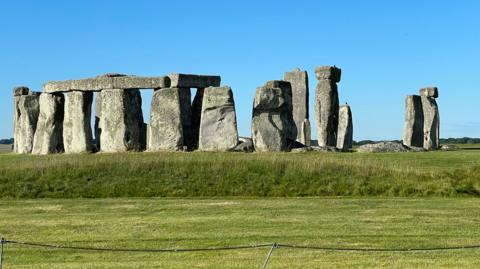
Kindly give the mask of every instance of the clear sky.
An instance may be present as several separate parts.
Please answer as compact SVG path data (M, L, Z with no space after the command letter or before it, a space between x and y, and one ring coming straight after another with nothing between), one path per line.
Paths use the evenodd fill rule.
M13 112L12 87L24 84L37 91L47 81L90 77L111 72L139 75L164 75L171 72L222 75L222 85L230 85L234 91L240 135L250 136L252 101L256 87L263 85L267 80L283 78L283 73L297 67L308 71L310 76L311 120L314 127L313 102L316 82L313 71L317 65L335 65L342 68L342 80L339 84L340 103L348 102L353 107L354 139L400 139L403 131L404 99L407 94L416 94L421 86L435 85L439 87L440 96L438 100L441 116L441 137L480 137L480 91L478 82L480 67L480 1L257 1L47 1L0 1L0 138L12 138ZM151 91L144 91L144 114L148 115Z

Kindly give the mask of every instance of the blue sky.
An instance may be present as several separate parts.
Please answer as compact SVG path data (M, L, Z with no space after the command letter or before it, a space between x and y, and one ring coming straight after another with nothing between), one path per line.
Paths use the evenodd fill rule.
M89 77L111 72L139 75L163 75L172 72L222 75L222 84L231 86L234 92L240 135L250 135L252 99L256 88L269 80L283 78L283 73L297 67L310 72L311 120L313 124L313 100L316 82L313 71L317 65L335 65L342 68L342 80L339 84L340 102L349 102L353 111L355 139L398 139L402 137L405 95L417 93L421 86L438 85L442 137L480 136L480 91L478 85L480 55L480 1L195 1L18 1L0 1L0 138L12 137L13 113L13 99L11 89L18 85L25 85L38 91L46 81ZM151 91L144 91L144 114L148 115Z

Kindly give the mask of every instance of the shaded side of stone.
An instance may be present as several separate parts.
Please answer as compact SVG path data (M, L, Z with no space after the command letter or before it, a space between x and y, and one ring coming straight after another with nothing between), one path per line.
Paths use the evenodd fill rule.
M289 96L285 96L284 90L280 88L273 88L264 86L264 87L257 88L254 101L252 116L252 137L254 145L256 151L286 151L290 149L290 142L288 141L289 129L288 125L292 123L293 119L291 107L288 103Z
M421 96L421 100L423 111L424 122L423 127L423 136L424 134L423 143L423 147L427 150L435 150L439 148L439 131L440 123L438 106L436 101L434 97L429 97Z
M314 103L318 138L318 145L322 147L330 146L335 148L337 144L337 137L339 101L337 85L334 80L323 79L318 81Z
M416 95L408 95L405 100L405 120L404 125L403 144L410 147L423 147L424 139L424 115L423 111L422 100L420 96Z
M164 89L156 90L152 98L150 114L150 123L148 128L147 143L147 151L174 151L183 150L185 145L184 132L184 122L185 118L184 114L192 113L185 109L185 105L182 105L189 96L190 90L179 88L166 88ZM187 104L190 104L189 99Z
M302 125L306 118L308 121L309 115L309 98L308 79L308 75L306 71L302 71L298 68L290 72L286 72L283 79L291 84L292 94L292 101L293 117L297 131L297 141L301 142L302 138L303 140L305 138L301 136L306 134L305 132L301 132ZM310 138L307 139L310 140Z
M263 86L269 88L280 88L282 91L283 97L285 101L285 110L288 110L292 116L284 118L285 123L284 127L285 129L288 142L291 146L297 139L298 130L293 118L293 100L292 87L290 82L282 80L273 80L268 82Z
M92 152L94 148L91 125L91 112L93 97L93 92L72 91L68 93L67 92L65 104L65 113L63 129L64 147L66 153L73 153Z
M238 143L238 137L236 116L234 99L232 89L228 86L223 87L210 87L205 89L203 99L201 118L199 141L199 149L206 151L228 151L234 149Z
M37 129L35 133L32 153L37 154L41 154L60 153L64 151L63 136L64 107L65 103L65 99L63 93L57 93L53 94L47 93L42 93L39 98L40 111L37 125Z
M143 116L141 106L141 96L139 90L112 89L110 90L102 90L101 95L101 116L100 120L101 136L101 152L108 152L142 151L141 136L141 131L144 125Z
M35 95L22 95L20 96L14 96L14 152L22 154L31 153L33 148L34 136L36 131L39 114L40 107L39 106L39 96Z
M191 143L192 149L198 149L199 145L199 136L201 119L202 113L202 109L204 93L205 88L198 88L192 102L191 109L191 135L192 139Z
M95 139L96 151L100 151L101 149L101 133L102 131L100 125L101 114L102 100L102 93L97 93L95 99L95 118L94 127Z
M352 148L353 140L353 126L352 113L349 105L343 105L339 107L339 119L337 141L337 148L341 150L347 150Z

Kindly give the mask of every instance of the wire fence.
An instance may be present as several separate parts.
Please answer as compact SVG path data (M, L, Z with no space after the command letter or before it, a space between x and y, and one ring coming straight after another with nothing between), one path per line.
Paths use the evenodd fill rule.
M435 247L413 248L355 248L302 245L275 243L257 244L233 246L211 247L190 248L168 249L151 249L129 248L104 248L81 246L70 246L46 243L28 242L9 240L2 238L0 240L0 269L3 269L5 248L8 244L31 247L51 249L61 249L81 251L108 252L126 252L149 253L166 253L195 252L222 251L249 249L269 248L267 255L261 268L266 269L274 250L278 248L298 249L337 252L421 252L444 251L452 250L475 249L480 249L480 245L465 245L457 246Z

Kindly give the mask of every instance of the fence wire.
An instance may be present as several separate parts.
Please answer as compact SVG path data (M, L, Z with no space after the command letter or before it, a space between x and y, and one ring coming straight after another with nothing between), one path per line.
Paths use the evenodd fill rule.
M454 246L436 247L402 248L361 248L339 247L334 247L307 245L301 245L277 243L244 245L232 246L208 247L191 248L153 249L129 248L104 248L84 246L71 246L47 243L29 242L11 240L1 238L0 243L1 247L0 252L0 269L2 268L4 257L4 247L8 244L33 247L41 248L73 250L107 252L129 252L162 253L169 252L169 253L192 252L225 251L233 250L265 248L270 247L265 260L261 268L266 269L274 249L281 248L296 249L313 250L331 252L422 252L443 251L469 249L480 249L480 245L468 245Z

